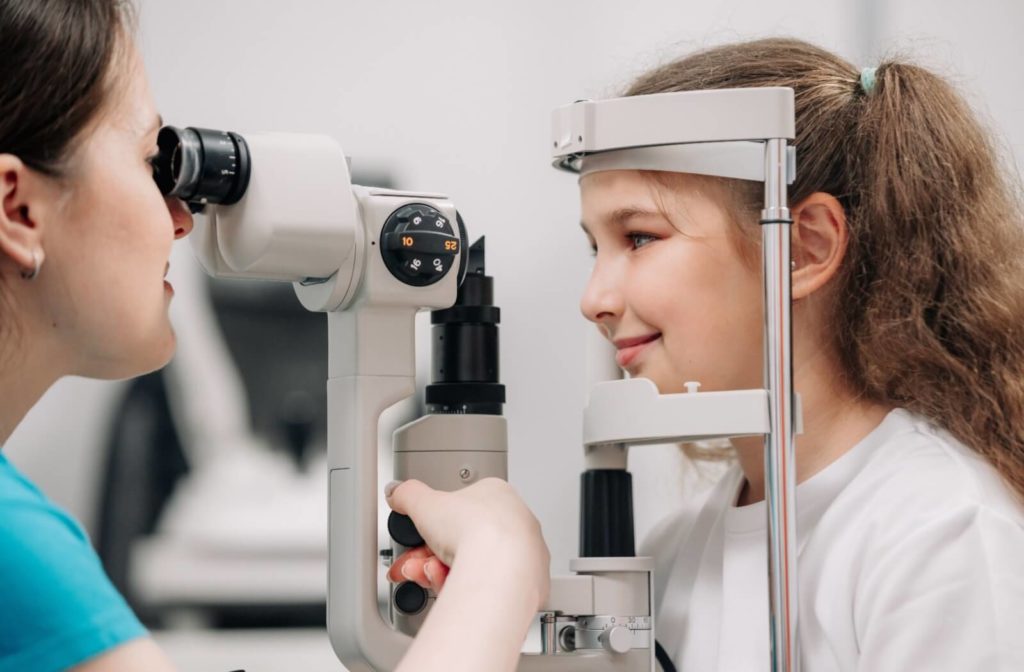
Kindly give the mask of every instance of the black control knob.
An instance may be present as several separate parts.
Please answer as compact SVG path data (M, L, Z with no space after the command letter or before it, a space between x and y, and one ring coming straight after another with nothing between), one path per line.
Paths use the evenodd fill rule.
M409 516L392 511L389 516L387 525L389 533L394 541L403 546L410 548L414 548L425 544L424 540L419 533L412 520Z
M414 286L425 286L436 283L444 277L454 265L455 259L461 252L461 239L456 235L452 222L442 213L429 205L414 203L403 206L391 214L382 229L380 245L384 262L393 275L404 283Z
M405 615L415 615L424 609L427 603L428 597L428 591L414 582L403 582L394 590L394 603L396 608Z

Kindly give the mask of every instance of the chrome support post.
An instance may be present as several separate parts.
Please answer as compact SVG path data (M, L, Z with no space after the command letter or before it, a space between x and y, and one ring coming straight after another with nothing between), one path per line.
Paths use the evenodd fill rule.
M765 162L765 207L762 218L765 326L764 343L765 387L768 393L770 433L765 435L765 494L768 529L768 564L772 671L777 672L797 672L797 594L796 529L795 403L793 385L791 301L791 221L787 201L787 184L786 139L768 139L766 143Z

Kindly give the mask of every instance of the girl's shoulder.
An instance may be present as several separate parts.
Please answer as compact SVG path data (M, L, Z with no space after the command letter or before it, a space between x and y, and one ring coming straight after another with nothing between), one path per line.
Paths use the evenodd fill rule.
M881 661L910 660L921 663L919 669L963 669L978 661L978 651L989 652L993 661L1017 661L1003 669L1020 669L1024 654L1012 625L1024 618L1024 584L1016 578L1024 561L1024 506L990 463L932 421L904 410L895 410L894 430L872 450L862 467L828 507L809 536L799 558L806 601L812 611L810 627L820 627L822 632L839 632L844 627L815 607L829 603L853 626L851 638L856 641L863 669L884 669ZM914 636L894 637L894 633L910 633Z
M933 421L904 409L895 409L886 420L891 426L887 435L871 452L863 467L836 499L834 507L855 507L863 518L880 517L890 528L900 521L909 526L971 513L993 517L1024 529L1024 504L988 460L962 443Z

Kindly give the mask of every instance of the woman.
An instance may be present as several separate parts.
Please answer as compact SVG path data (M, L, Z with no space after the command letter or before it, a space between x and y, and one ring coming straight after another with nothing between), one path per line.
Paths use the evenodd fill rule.
M164 199L155 185L149 160L156 152L156 134L161 125L131 33L130 8L118 0L3 0L0 4L0 186L3 207L0 213L0 444L6 441L24 415L55 381L69 374L109 380L139 375L163 367L173 354L175 339L166 313L174 290L163 280L173 241L191 232L191 215L180 201ZM43 671L70 668L101 671L170 669L170 665L109 582L80 525L52 504L0 454L0 670Z
M968 106L944 81L920 67L892 61L861 71L822 49L795 40L771 39L712 48L658 68L637 80L627 95L720 88L783 86L795 89L798 175L789 192L792 216L795 388L802 398L804 433L797 439L799 603L799 650L804 670L1024 670L1024 651L1016 629L1024 619L1024 222L1020 201ZM685 380L700 380L704 391L761 387L762 328L758 215L763 196L762 184L668 173L585 170L580 182L583 226L596 258L581 310L618 348L618 363L632 375L651 378L663 393L680 392ZM523 634L547 587L545 552L535 523L518 500L495 482L448 494L412 482L388 487L391 507L410 514L429 545L400 557L389 572L441 592L436 604L400 670L513 670ZM736 462L698 510L672 516L654 531L645 552L656 557L657 636L679 670L768 670L769 658L763 459L760 438L733 439ZM488 487L499 492L504 518L482 512ZM496 542L499 524L515 530L510 541Z

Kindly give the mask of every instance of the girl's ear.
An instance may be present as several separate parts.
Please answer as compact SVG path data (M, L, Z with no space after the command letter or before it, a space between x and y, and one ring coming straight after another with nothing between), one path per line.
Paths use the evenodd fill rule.
M794 221L792 231L792 296L794 301L805 298L826 285L836 274L845 255L848 241L848 231L844 209L835 197L823 192L816 192L797 204L790 212Z

